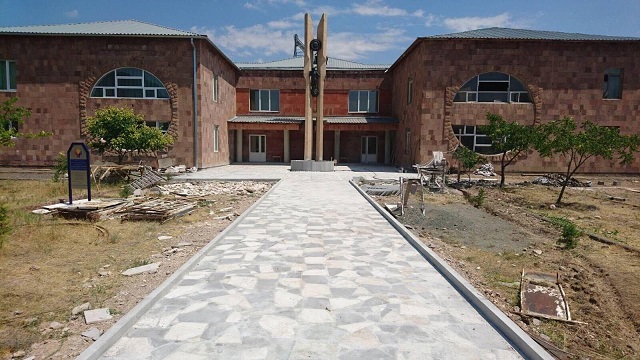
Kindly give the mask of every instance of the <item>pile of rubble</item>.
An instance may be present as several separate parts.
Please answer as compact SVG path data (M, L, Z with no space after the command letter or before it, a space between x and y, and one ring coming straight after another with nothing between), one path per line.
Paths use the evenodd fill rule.
M482 165L477 169L475 170L474 174L487 177L491 177L496 176L496 174L493 167L491 163L487 163Z
M563 174L546 174L535 179L531 182L534 184L549 186L560 187L562 186L566 178ZM570 178L567 186L572 187L591 187L592 184L591 181L582 182L577 180L573 178Z
M253 194L259 195L267 191L271 186L271 184L260 182L243 181L241 182L202 182L192 183L188 182L159 185L149 190L164 195L172 194L182 196L202 196L226 194L244 195Z

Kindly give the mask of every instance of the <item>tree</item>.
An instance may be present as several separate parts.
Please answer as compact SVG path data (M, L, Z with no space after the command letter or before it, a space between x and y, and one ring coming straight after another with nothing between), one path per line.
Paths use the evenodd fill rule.
M11 97L0 104L0 146L15 146L15 139L22 137L27 138L45 137L51 135L50 133L43 131L35 133L24 133L19 131L19 128L31 114L30 110L24 107L16 106L18 99L17 97Z
M453 154L453 156L458 162L457 181L460 182L461 167L463 172L468 173L468 177L470 182L470 170L474 168L477 165L485 162L484 158L483 158L475 152L460 144L456 149Z
M118 157L118 164L121 164L125 155L134 151L142 152L145 151L156 151L164 149L173 142L172 136L164 135L160 129L150 127L146 126L142 115L136 114L131 109L123 108L108 107L106 108L97 110L95 116L88 119L87 124L87 130L92 139L89 142L90 146L98 150L102 153L105 151L112 151L117 153Z
M632 162L640 144L640 138L636 135L621 135L618 128L597 125L587 120L578 128L573 118L565 117L540 126L540 135L536 142L535 146L542 156L562 155L567 162L565 176L560 193L555 204L560 204L569 181L579 168L589 159L595 157L601 157L608 160L612 160L616 154L622 165Z
M501 154L500 165L500 187L503 188L505 181L505 171L506 167L512 164L523 152L527 152L534 144L535 134L537 129L531 126L521 125L516 122L508 122L498 115L487 113L487 118L489 121L489 125L479 127L480 131L488 136L491 140L492 146L494 150Z

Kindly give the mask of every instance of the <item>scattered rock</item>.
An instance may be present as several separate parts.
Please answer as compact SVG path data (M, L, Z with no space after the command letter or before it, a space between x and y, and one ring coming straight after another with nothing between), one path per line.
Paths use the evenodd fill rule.
M73 308L72 311L72 315L77 315L87 310L91 309L91 304L88 302L87 302Z
M549 209L553 210L556 209L556 205L555 204L551 204L549 207Z
M112 272L110 271L101 270L103 271L99 271L98 274L102 277L107 277L112 275Z
M131 276L140 274L145 273L156 272L159 267L161 263L160 262L156 262L156 263L149 264L132 268L126 270L121 274L127 276Z
M31 265L29 269L31 271L39 271L40 269L40 267L36 265Z
M473 171L475 175L478 175L487 177L491 177L496 176L496 174L493 167L491 163L481 165L477 170Z
M96 342L101 335L102 334L100 330L94 327L91 328L85 331L81 334L83 338L84 337L90 339Z
M532 321L532 324L535 326L539 326L543 323L538 319L535 319L535 317Z
M175 245L172 245L173 248L181 248L191 246L194 244L190 242L181 242Z
M143 194L143 190L139 189L135 189L137 190L134 190L133 195L136 196L142 196Z
M543 251L538 249L534 249L533 251L536 255L540 255L544 252Z
M551 342L551 341L550 337L544 334L540 334L539 336L541 336L539 337L546 341Z
M112 318L108 308L99 308L101 309L89 310L88 310L84 312L85 322L86 324L90 324L94 323L108 320Z
M15 358L21 358L25 356L26 354L26 352L22 350L18 351L17 351L12 354L12 357Z
M49 328L55 330L60 329L64 327L64 325L58 322L54 322L56 321L49 323Z
M173 238L174 237L170 236L160 235L162 236L158 236L157 239L161 241L169 240Z
M547 174L537 178L532 181L533 184L543 185L548 186L561 187L566 179L564 175L560 174ZM568 187L591 187L591 181L581 182L573 178L570 178L567 184Z

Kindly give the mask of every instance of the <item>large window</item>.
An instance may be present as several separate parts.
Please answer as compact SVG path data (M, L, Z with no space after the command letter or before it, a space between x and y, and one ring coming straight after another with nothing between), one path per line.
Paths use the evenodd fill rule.
M158 78L146 71L135 68L121 68L110 72L103 76L95 85L91 93L92 97L132 98L140 98L163 99L169 98L169 94L163 84Z
M219 125L214 125L213 142L213 151L215 152L219 152Z
M16 65L15 61L7 60L0 60L0 91L16 91Z
M456 137L461 143L463 145L469 149L481 154L492 155L498 153L491 147L491 139L486 135L480 132L476 126L460 125L452 125L452 127Z
M349 93L349 97L348 112L353 113L378 113L378 91L362 90L350 90Z
M279 90L260 89L258 90L250 90L250 111L267 112L279 112Z
M622 93L622 69L606 69L604 76L604 80L603 99L621 99Z
M476 76L463 85L459 90L454 99L455 102L490 102L513 103L528 103L532 101L527 90L523 84L515 78L507 74L496 72L491 72Z
M161 130L163 134L166 134L169 128L170 123L169 122L151 121L147 121L145 122L148 127L157 128Z

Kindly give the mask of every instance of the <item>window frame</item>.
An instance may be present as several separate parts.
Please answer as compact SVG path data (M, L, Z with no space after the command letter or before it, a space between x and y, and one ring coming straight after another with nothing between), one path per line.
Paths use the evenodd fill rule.
M2 72L4 76L6 83L5 87L0 88L0 92L17 92L17 65L15 60L0 59L0 72ZM11 70L11 64L13 64L13 73Z
M170 121L163 121L145 120L145 125L149 127L160 129L162 131L163 135L167 133L170 126ZM165 127L164 123L165 124L167 125Z
M453 101L459 103L492 103L527 104L532 103L531 96L526 87L520 80L506 73L498 72L486 72L475 76L463 84L460 89L470 88L467 90L458 90L454 97ZM483 101L481 95L490 95L490 94L499 96L504 94L506 102L498 99ZM494 87L498 87L502 83L508 84L506 90L481 90L482 86L489 88ZM512 90L520 87L525 90ZM503 77L502 79L498 78L490 79L490 77ZM467 87L467 83L476 86ZM484 74L486 78L482 78Z
M407 104L411 104L413 100L413 79L411 76L408 80L407 87Z
M404 151L405 155L410 155L411 151L411 128L406 128L405 131L405 147Z
M219 139L220 141L219 132L219 125L214 125L213 138L213 151L217 153L218 151L219 153Z
M493 151L485 152L478 151L477 148L482 148L493 149L491 141L490 137L484 134L478 132L478 125L452 125L452 130L455 136L458 140L462 146L469 148L462 139L462 137L473 138L473 148L469 149L481 155L496 155L501 154L494 150ZM460 132L456 132L456 127L458 128L462 127ZM485 139L485 141L478 141L478 139Z
M250 89L249 96L249 112L280 112L280 107L279 105L280 101L280 89ZM263 109L263 94L268 92L268 103L265 109ZM256 109L252 109L253 102L254 96L252 95L257 92L258 105L256 103ZM277 103L274 109L273 98L273 94L277 94Z
M213 80L213 100L214 102L218 102L219 100L219 84L218 75L215 75L214 73Z
M120 68L114 69L104 74L95 84L91 90L90 95L91 98L105 98L128 99L152 99L165 100L171 98L168 91L161 80L153 74L143 69L130 67L122 67ZM143 96L119 96L119 90L141 90ZM119 72L125 69L133 69L141 72L141 75L120 75ZM146 86L145 83L147 76L150 76L163 86ZM99 85L102 81L111 75L112 73L114 82L112 86ZM135 80L140 80L140 85L119 85L120 82L132 81ZM159 92L164 92L165 96L159 96ZM97 90L101 90L101 95L97 95ZM152 92L154 96L149 96L147 92ZM108 92L113 95L107 95Z
M348 99L347 98L348 104L348 113L379 113L379 90L349 90ZM353 93L357 93L357 109L353 110L351 107L351 97ZM367 101L366 108L365 110L361 110L362 107L361 104L362 93L366 93ZM375 109L371 112L371 96L374 95L375 103Z
M603 100L621 100L623 91L623 68L607 68L604 73L603 92ZM611 81L609 80L613 77L618 79L618 90L616 94L609 94L608 92L610 91L609 86Z

